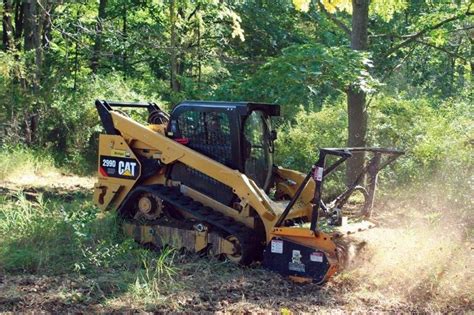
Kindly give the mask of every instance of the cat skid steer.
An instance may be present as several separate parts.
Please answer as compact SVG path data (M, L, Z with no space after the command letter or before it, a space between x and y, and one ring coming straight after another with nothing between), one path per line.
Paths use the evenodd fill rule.
M336 226L346 222L344 207L350 203L351 196L358 192L362 199L358 217L370 217L378 171L395 160L402 151L376 148L353 148L319 149L319 157L307 174L273 165L273 156L276 133L271 127L271 117L279 115L280 109L278 105L242 102L216 102L186 101L177 105L169 115L153 103L125 103L97 100L95 104L105 131L99 138L98 169L98 181L95 186L94 200L100 209L116 211L123 220L123 231L141 243L160 247L167 246L223 258L242 265L261 262L264 267L297 280L324 283L342 267L344 254L338 249L337 240L343 232L323 230L321 226ZM323 183L326 177L345 161L358 152L367 152L374 155L355 183L333 201L326 204L321 199ZM131 118L122 108L132 108L134 117L138 117L135 110L145 108L148 112L147 123L141 123ZM367 174L369 184L367 189L360 185ZM328 163L328 156L334 161Z

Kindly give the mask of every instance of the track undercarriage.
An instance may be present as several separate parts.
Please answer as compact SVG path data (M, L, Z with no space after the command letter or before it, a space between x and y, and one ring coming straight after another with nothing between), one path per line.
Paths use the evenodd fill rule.
M131 194L119 211L124 220L123 227L125 232L139 242L143 244L150 243L158 247L166 245L179 249L183 248L191 252L202 253L207 253L212 256L223 256L229 260L242 265L247 265L258 258L262 241L253 230L225 215L181 193L178 187L168 187L161 185L154 185L150 186L137 187ZM151 208L143 207L143 198L152 198L156 201ZM155 218L151 219L149 215L159 213Z

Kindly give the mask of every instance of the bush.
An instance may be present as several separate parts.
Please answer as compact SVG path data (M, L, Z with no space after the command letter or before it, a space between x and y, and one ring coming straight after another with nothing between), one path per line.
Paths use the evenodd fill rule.
M293 121L282 124L278 129L278 138L276 142L276 164L285 167L298 170L306 173L316 161L318 157L318 148L329 147L344 147L347 140L347 114L342 102L338 102L337 105L331 107L326 105L318 112L307 112L302 106ZM343 174L342 169L329 178L325 185L325 191L332 193L343 188Z
M467 100L448 99L439 104L428 98L406 99L387 96L380 96L374 99L369 109L369 121L368 146L390 147L405 150L406 154L381 173L381 183L387 187L417 182L426 183L432 181L451 183L452 189L465 192L468 184L465 175L472 171L473 163L472 152L473 126L472 121L474 110ZM278 130L279 137L276 143L278 164L306 172L317 159L317 147L337 147L346 145L347 125L346 102L342 100L331 106L326 105L318 112L308 112L301 108L295 117L296 123L287 123L280 126ZM327 189L342 188L342 171L339 171L334 180L328 182Z
M6 135L3 141L4 145L9 146L21 144L45 152L52 156L57 166L66 166L80 174L87 174L95 169L98 140L98 135L102 129L94 104L96 99L103 99L123 101L151 101L160 102L160 97L148 86L144 86L143 81L125 80L120 75L108 75L107 77L95 76L79 81L75 90L71 88L71 82L67 81L53 82L50 89L41 89L34 97L23 90L17 85L4 82L0 80L0 94L7 95L0 103L0 107L5 114L0 119L0 128L2 124L7 126ZM33 143L28 143L24 123L31 120L35 120L37 125L33 137Z
M434 101L426 98L408 100L386 96L375 99L370 110L370 125L369 142L375 146L387 146L400 148L406 151L406 155L395 164L397 181L409 182L430 180L435 175L440 175L439 180L452 178L455 172L460 171L464 172L466 168L472 168L472 146L470 142L474 135L472 126L473 110L471 105L466 101L451 99L447 99L437 106Z

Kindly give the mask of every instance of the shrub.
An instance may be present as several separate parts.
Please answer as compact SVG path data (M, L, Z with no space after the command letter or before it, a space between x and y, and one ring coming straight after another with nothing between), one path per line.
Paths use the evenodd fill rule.
M401 97L379 96L370 105L369 114L368 146L399 148L406 151L406 155L402 157L381 173L382 182L385 186L398 185L417 182L426 183L431 181L448 182L461 191L461 187L467 188L468 181L465 176L473 168L472 147L474 110L467 100L448 99L439 104L428 98L405 99ZM346 145L347 122L345 106L345 101L341 100L332 106L324 105L320 112L308 112L301 108L295 117L294 121L281 125L278 130L277 151L277 160L278 164L306 172L317 159L317 147L337 147ZM342 180L343 174L340 170L335 181L328 181L327 189L343 186L336 181Z

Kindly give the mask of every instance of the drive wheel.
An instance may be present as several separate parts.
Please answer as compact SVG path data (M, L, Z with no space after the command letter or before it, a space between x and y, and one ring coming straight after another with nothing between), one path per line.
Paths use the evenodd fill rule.
M159 218L163 213L163 209L164 205L163 200L156 196L150 193L145 193L138 198L137 205L137 211L135 215L135 219L139 219L142 218L148 220L154 220Z

